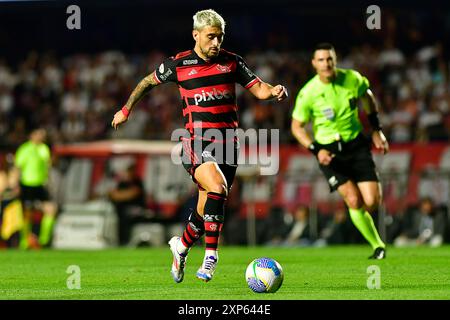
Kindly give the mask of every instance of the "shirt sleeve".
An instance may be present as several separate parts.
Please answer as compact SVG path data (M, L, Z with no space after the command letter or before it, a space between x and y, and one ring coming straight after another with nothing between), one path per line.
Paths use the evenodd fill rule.
M308 100L304 90L300 90L296 98L294 109L292 113L292 118L301 122L309 122L311 117L310 116L310 109Z
M236 82L242 85L244 88L248 89L252 87L254 85L259 82L261 82L260 78L255 75L249 68L243 59L239 56L237 56L236 75Z
M353 74L356 80L357 90L357 98L358 98L364 95L370 86L369 80L358 72L353 70Z
M17 168L21 169L21 168L23 165L24 157L23 146L20 146L16 152L15 155L14 164Z
M176 67L176 62L173 57L172 57L165 59L158 67L155 71L155 80L159 83L177 82Z

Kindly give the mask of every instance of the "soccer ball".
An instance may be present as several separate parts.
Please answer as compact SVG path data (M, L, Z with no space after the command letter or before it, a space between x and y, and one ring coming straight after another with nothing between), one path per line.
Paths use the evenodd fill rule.
M253 260L248 266L245 274L247 283L250 289L257 293L274 293L281 287L284 277L283 271L281 266L276 260L266 257Z

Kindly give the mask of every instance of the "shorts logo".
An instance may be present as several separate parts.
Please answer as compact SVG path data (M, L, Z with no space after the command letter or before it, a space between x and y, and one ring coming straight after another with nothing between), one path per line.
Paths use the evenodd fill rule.
M333 176L329 179L328 180L328 181L330 185L330 186L334 187L338 182L335 176Z
M202 158L213 159L215 159L212 155L211 151L206 150L202 152Z
M185 60L183 61L183 65L190 65L197 64L198 62L198 60L197 59L193 59L191 60Z
M165 68L163 62L159 67L159 72L162 74L163 73Z

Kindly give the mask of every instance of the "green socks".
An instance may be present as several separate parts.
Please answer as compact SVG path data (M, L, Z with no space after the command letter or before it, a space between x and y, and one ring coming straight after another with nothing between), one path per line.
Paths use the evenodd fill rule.
M44 215L41 222L39 237L39 243L42 247L48 244L51 238L53 227L55 220L56 219L52 216L48 215Z
M28 249L29 245L29 240L28 238L31 231L31 224L29 221L29 219L24 217L24 220L22 229L20 233L20 237L19 248L23 250L24 250Z
M369 242L373 249L380 247L385 248L385 244L381 239L374 224L373 220L370 214L362 208L358 209L353 209L349 208L349 211L352 222L361 233L368 242Z

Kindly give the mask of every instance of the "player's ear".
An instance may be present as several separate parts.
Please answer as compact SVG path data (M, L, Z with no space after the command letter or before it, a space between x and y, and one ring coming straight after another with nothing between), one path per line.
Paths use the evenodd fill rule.
M199 33L199 31L197 30L193 30L192 33L192 35L195 41L198 41Z

